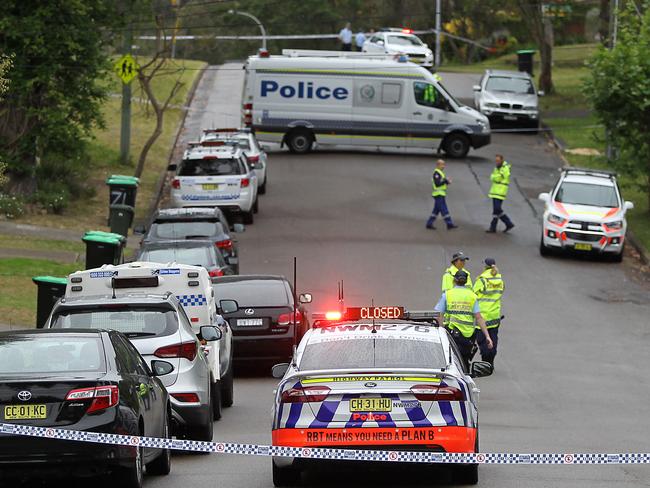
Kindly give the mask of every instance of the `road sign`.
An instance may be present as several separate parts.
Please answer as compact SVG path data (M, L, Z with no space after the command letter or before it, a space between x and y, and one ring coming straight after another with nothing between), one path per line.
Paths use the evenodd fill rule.
M126 54L119 59L114 65L114 69L117 74L125 84L129 84L137 75L139 68L140 68L136 61L130 54Z

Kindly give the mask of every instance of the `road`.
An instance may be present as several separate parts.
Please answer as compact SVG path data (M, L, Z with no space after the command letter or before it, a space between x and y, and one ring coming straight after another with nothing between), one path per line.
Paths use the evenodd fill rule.
M470 153L464 160L448 162L448 173L453 179L447 203L460 229L427 231L424 225L431 208L430 185L433 154L406 154L400 151L321 150L306 156L295 156L277 148L270 155L268 193L260 199L260 213L240 238L242 273L291 273L293 256L298 258L298 289L314 293L313 310L323 310L335 305L337 280L345 280L346 303L402 305L412 308L431 308L440 295L440 277L454 251L461 249L471 257L469 268L475 276L481 271L481 259L494 256L506 281L505 314L495 375L481 380L481 450L485 452L648 452L650 392L646 365L650 356L649 291L630 277L634 263L616 264L580 258L541 258L538 253L540 204L533 199L553 183L560 162L543 136L498 133L490 146ZM648 487L650 468L643 466L481 466L480 487ZM210 486L259 488L272 486L269 458L176 455L171 476L146 480L146 487ZM216 425L215 440L270 443L270 409L275 381L259 372L237 377L235 404ZM187 135L204 125L238 125L242 74L241 65L230 64L207 74L189 117ZM365 466L341 475L334 472L307 473L306 486L418 486L445 483L442 471L379 470ZM491 212L486 196L493 157L499 151L512 163L515 182L505 208L517 225L512 234L485 235ZM443 75L443 81L464 98L472 82L461 75Z

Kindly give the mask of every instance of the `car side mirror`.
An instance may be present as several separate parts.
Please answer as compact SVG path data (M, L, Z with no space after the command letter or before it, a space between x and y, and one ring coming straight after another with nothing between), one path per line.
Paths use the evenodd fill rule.
M272 376L273 378L280 379L285 375L289 367L289 363L281 363L273 366L271 370Z
M382 46L384 45L384 41L383 40L379 40L378 39L377 44Z
M227 264L231 266L234 266L238 264L239 263L239 259L236 257L232 256L228 256L226 259Z
M169 374L174 371L174 366L170 363L166 361L158 360L153 360L151 363L151 368L152 376L163 376Z
M237 233L241 233L245 232L245 228L244 224L238 223L234 223L232 227L233 232Z
M538 96L541 97L545 96L545 92L543 90L539 90L537 93Z
M473 85L473 91L477 92L481 91L481 89L480 85Z
M475 378L490 376L493 372L493 365L486 361L476 361L471 363L470 377Z
M219 305L219 306L221 313L226 313L224 314L232 313L236 312L239 308L238 303L234 300L220 300Z
M538 195L538 199L546 203L548 202L550 198L550 194L547 192L543 192Z
M169 164L167 168L167 171L175 172L177 169L177 164Z
M206 341L210 342L219 340L222 336L221 330L216 327L212 326L200 326L200 332L201 338Z
M626 210L630 210L634 209L634 203L631 201L625 201L624 203L624 207Z
M311 303L313 298L311 293L303 293L299 295L299 302L303 304Z
M144 235L146 232L146 227L143 225L136 225L135 227L134 225L133 233L136 235Z

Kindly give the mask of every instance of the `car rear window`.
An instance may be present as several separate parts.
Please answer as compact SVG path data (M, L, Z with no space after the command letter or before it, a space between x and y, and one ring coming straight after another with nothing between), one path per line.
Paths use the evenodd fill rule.
M102 372L106 370L102 340L98 337L76 337L72 335L40 335L24 335L5 335L0 338L0 375L40 373L46 374L53 373L82 372L94 371Z
M143 261L162 263L175 262L181 264L209 267L215 264L213 256L206 247L197 247L187 248L171 247L169 248L156 248L145 250L140 254L138 260Z
M287 291L284 282L279 280L244 280L246 281L227 282L214 284L215 295L221 300L224 299L236 300L240 307L278 307L290 305L290 299L287 295Z
M182 239L191 238L210 237L224 233L223 225L219 222L193 221L188 222L179 221L175 222L166 222L154 223L152 226L151 234L162 239Z
M332 368L334 364L337 369L376 367L387 368L414 368L437 369L444 368L447 364L443 348L439 342L429 341L384 338L378 339L335 340L310 344L306 346L299 365L301 370L316 370Z
M221 159L187 160L183 161L181 168L179 172L179 176L228 176L246 174L240 160L227 158L228 159Z
M178 323L175 311L171 309L124 305L111 305L110 308L93 307L87 308L63 309L53 317L52 328L77 328L110 329L124 333L128 337L132 338L141 337L159 337L171 335L178 331Z

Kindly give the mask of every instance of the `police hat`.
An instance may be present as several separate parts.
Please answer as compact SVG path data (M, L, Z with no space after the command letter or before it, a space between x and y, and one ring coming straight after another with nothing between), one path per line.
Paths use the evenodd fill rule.
M455 273L454 277L454 280L460 282L467 282L469 276L468 273L463 270L459 270Z
M454 253L451 259L452 264L455 261L460 259L461 260L465 261L469 260L469 257L465 256L463 252L464 251L459 251L455 253Z
M485 258L484 262L486 266L490 267L496 265L496 262L494 258L488 258L490 257L486 258Z

